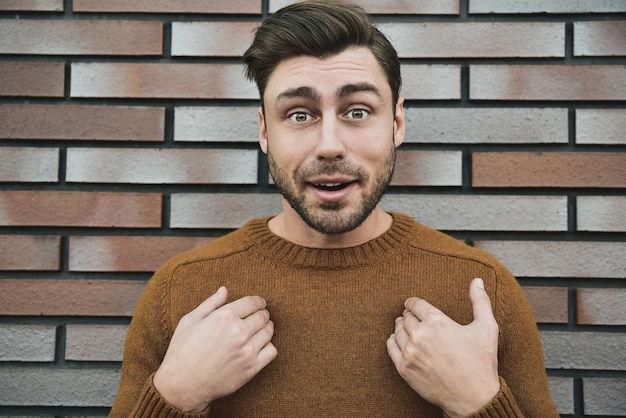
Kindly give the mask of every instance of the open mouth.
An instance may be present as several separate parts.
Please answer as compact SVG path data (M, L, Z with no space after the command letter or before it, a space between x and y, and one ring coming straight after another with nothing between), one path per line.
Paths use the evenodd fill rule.
M338 191L343 189L347 187L354 182L348 182L346 183L323 183L311 184L315 187L321 190L328 191Z

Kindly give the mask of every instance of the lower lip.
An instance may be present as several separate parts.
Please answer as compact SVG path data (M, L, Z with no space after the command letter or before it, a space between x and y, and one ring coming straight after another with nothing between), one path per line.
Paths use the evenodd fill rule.
M317 199L323 202L330 203L338 203L345 200L350 194L355 186L354 182L339 190L333 191L322 190L310 184L309 187Z

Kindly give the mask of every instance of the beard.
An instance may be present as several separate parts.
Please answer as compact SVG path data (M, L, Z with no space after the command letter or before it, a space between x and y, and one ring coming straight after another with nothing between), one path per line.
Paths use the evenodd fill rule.
M340 234L354 230L364 222L376 207L391 182L395 166L396 150L393 145L390 151L374 173L374 178L370 182L370 176L364 168L343 160L337 161L322 160L298 169L291 182L288 175L277 163L268 147L267 153L270 172L278 189L285 199L308 226L322 234ZM361 196L353 209L349 208L349 202L345 201L337 202L310 202L306 200L305 189L311 184L306 180L319 175L345 175L355 179L361 190Z

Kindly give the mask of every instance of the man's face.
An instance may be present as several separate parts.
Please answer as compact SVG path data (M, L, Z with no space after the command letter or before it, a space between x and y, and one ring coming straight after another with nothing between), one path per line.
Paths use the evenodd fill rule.
M289 205L284 211L295 211L310 227L323 234L338 234L353 230L363 222L377 205L391 179L395 163L395 149L402 141L404 134L404 118L401 99L394 109L391 90L382 69L369 49L362 47L352 47L337 55L323 59L307 56L294 57L281 62L270 77L264 95L264 113L260 112L260 142L262 150L268 154L269 167L275 183Z

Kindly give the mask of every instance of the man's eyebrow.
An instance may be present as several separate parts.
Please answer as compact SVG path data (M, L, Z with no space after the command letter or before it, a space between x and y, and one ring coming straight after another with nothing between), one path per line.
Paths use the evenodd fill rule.
M343 86L338 90L336 94L338 98L344 98L353 94L361 92L369 92L374 94L378 96L378 97L382 97L378 88L370 83L359 83L355 84L348 84Z
M319 95L313 88L305 86L297 87L298 88L289 89L279 94L276 98L276 102L293 98L303 98L308 99L314 101L319 101L320 99Z

